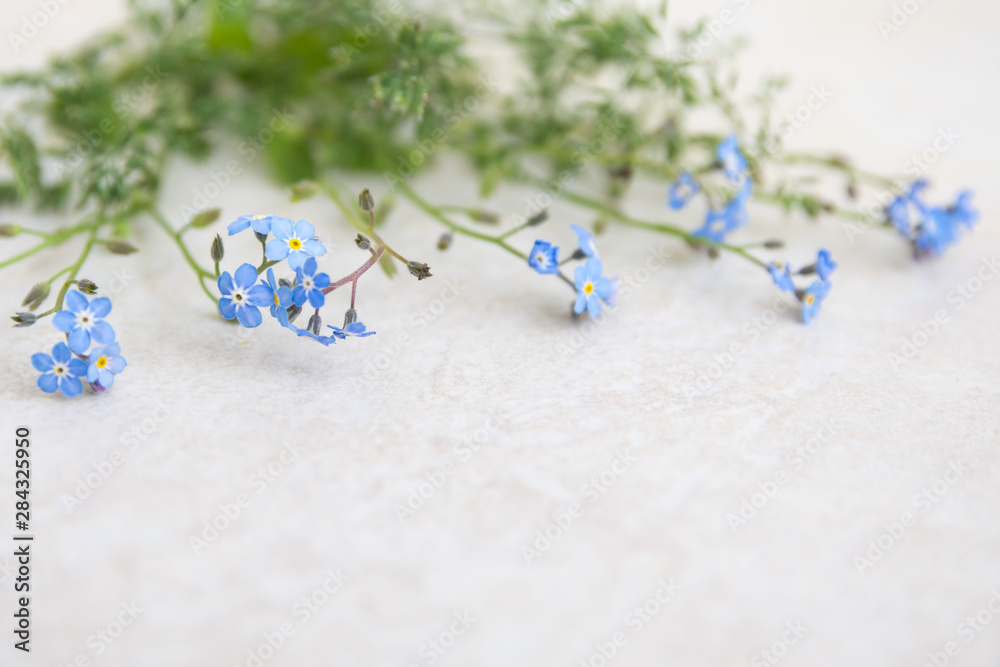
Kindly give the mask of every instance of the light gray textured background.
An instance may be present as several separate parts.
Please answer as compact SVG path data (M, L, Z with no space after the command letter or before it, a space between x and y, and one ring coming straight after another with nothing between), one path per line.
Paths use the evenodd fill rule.
M104 286L125 275L111 317L130 365L109 394L67 401L40 394L28 355L51 344L51 326L0 330L0 423L7 443L17 423L33 427L34 651L28 660L11 649L12 558L1 556L0 665L239 665L285 622L295 632L265 665L432 665L427 648L463 612L476 620L433 665L575 665L619 631L628 639L609 665L763 665L759 652L780 641L788 623L809 628L780 661L782 665L921 666L953 640L958 653L948 665L993 667L1000 658L1000 617L973 631L962 625L1000 591L998 281L988 281L961 309L947 295L998 253L998 4L986 0L926 1L899 31L884 40L875 25L893 12L890 2L676 2L675 18L685 21L731 9L737 18L725 35L747 34L754 44L743 61L746 76L788 71L794 79L781 108L791 112L820 84L835 94L791 140L798 148L838 148L872 169L896 173L948 126L961 137L932 167L933 200L949 201L961 186L975 187L983 219L973 235L939 261L915 264L898 238L874 230L850 244L839 221L808 222L756 205L748 238L777 234L791 241L788 258L801 265L822 244L840 261L832 295L812 327L783 315L754 338L745 327L769 308L777 293L758 270L732 259L711 264L670 239L623 229L599 242L609 272L630 276L659 247L673 255L601 326L583 330L565 317L570 292L489 248L461 238L446 255L433 249L439 229L423 215L402 206L384 231L396 246L432 264L432 281L370 277L360 284L359 309L378 336L322 349L268 325L246 336L219 321L162 233L150 226L138 240L144 251L127 259L98 254L83 273ZM72 0L15 56L6 37L37 2L7 0L0 12L3 69L33 65L122 18L121 3ZM253 167L217 198L227 219L255 210L309 218L335 247L324 264L335 271L359 261L348 230L331 207L318 200L292 205ZM231 145L205 165L174 164L166 188L169 215L234 154ZM415 184L438 201L471 201L474 189L459 163L447 162ZM54 263L74 256L69 247L3 274L6 310ZM575 501L584 513L529 566L520 551ZM895 370L886 358L942 308L949 319L909 363ZM197 556L188 540L243 492L252 502ZM125 461L71 514L61 500L118 449ZM735 534L725 518L778 472L786 483ZM855 560L907 511L917 518L879 561L859 574ZM457 467L418 511L402 523L395 508L449 460ZM92 637L133 601L144 611L99 656ZM626 614L656 594L661 578L680 586L675 596L639 628ZM349 580L307 619L295 605L339 569ZM662 188L639 184L629 204L638 216L664 216ZM636 459L602 495L584 486L626 451ZM567 224L590 219L558 204L543 234L568 246ZM293 440L302 451L268 484L253 476ZM12 454L0 457L2 516L12 515ZM528 191L505 191L492 205L518 211ZM793 453L820 433L818 452L799 468ZM454 448L475 437L486 441L466 462ZM715 362L736 342L742 351L719 372ZM460 296L443 310L436 303L451 282ZM936 484L943 493L932 506L915 497ZM944 482L952 463L965 469L952 485ZM21 247L18 239L0 244L3 257ZM693 393L701 373L720 376ZM230 242L230 259L253 245Z

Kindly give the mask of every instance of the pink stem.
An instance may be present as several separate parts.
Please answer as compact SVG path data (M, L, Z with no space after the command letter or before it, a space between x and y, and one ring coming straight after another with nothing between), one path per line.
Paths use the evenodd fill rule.
M379 260L385 250L385 246L380 245L377 251L372 251L372 257L351 274L331 284L320 291L325 295L350 282L355 284L352 289L352 306L353 308L354 291L358 279Z

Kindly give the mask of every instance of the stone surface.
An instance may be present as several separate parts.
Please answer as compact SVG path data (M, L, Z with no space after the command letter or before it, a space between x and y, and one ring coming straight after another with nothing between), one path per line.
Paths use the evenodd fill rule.
M748 33L754 44L743 60L747 75L788 70L795 77L779 111L792 114L818 85L834 94L790 139L799 148L835 147L874 169L898 173L950 126L960 137L933 165L934 200L950 200L959 187L974 186L983 215L976 233L940 260L916 265L897 237L874 230L850 243L839 221L789 219L758 203L745 238L788 238L787 259L803 265L822 245L840 261L832 295L815 323L802 327L791 313L770 314L777 293L757 268L728 257L713 264L668 238L621 228L599 242L607 270L642 284L596 327L568 320L569 290L489 248L461 238L445 255L434 249L439 227L404 205L384 229L394 245L434 267L431 281L373 275L359 289L359 311L378 335L324 349L267 326L249 334L220 322L162 232L149 226L138 239L139 255L95 257L84 275L116 290L111 318L130 366L108 394L68 401L39 394L27 357L50 344L51 326L0 330L0 422L6 434L22 423L33 428L33 658L24 659L5 642L0 665L70 664L81 655L97 666L252 665L270 641L281 646L264 665L596 665L617 639L612 665L769 665L761 650L790 665L923 665L953 641L962 667L996 665L1000 640L1000 559L999 281L986 279L971 300L955 297L997 255L998 170L995 2L926 3L885 40L876 25L894 11L888 2L772 3L689 3L672 8L681 20L733 11L725 36ZM334 247L324 266L349 268L361 256L333 208L318 200L292 205L253 166L217 198L225 217L266 210L309 219ZM101 11L70 3L4 68L31 63L117 19L117 4ZM207 165L174 165L166 187L169 218L235 151L225 146ZM474 201L462 164L448 160L415 185L441 202ZM3 273L8 311L19 294L74 252L71 247ZM579 210L557 202L543 235L570 247L569 222L590 222ZM662 187L639 183L629 209L646 218L664 217ZM12 557L5 557L0 613L9 627L13 605ZM36 3L16 0L0 12L5 35ZM96 634L129 617L122 604L142 608L109 647ZM0 467L0 498L12 513L11 454ZM510 190L490 204L517 213L531 192ZM888 359L909 340L920 345L916 357L896 368ZM70 513L63 500L89 481L97 488ZM190 546L212 521L229 526L201 548ZM249 238L227 242L228 259L255 252ZM429 496L412 516L398 516L412 494ZM941 312L947 321L924 339L920 327ZM664 251L668 265L646 274L641 266ZM377 177L350 181L385 193ZM212 232L195 237L207 252ZM540 549L529 565L523 548Z

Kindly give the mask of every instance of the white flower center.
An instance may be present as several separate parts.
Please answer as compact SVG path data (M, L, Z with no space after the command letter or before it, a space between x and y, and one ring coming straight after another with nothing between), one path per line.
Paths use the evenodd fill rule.
M87 331L93 324L95 318L88 309L77 314L76 320L79 327Z
M67 367L60 363L56 363L51 371L57 376L62 376L66 373Z
M310 277L305 277L302 284L305 290L309 291L313 289L314 285L313 279Z
M233 301L237 306L241 306L245 304L246 298L245 292L241 289L236 288L233 292L231 297Z

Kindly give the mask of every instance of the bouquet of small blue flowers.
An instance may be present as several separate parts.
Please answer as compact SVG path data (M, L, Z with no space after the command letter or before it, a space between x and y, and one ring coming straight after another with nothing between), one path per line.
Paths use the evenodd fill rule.
M811 323L830 294L837 263L826 248L814 248L796 265L770 253L785 248L782 239L743 240L753 202L817 218L840 218L849 240L873 227L901 235L918 261L940 256L974 226L979 216L966 189L947 207L926 202L927 178L903 182L860 169L842 155L789 152L784 146L787 126L772 121L771 109L782 79L767 79L748 101L737 96L735 49L704 53L706 23L680 29L672 42L666 39L666 6L642 11L623 3L527 3L501 15L487 7L462 7L473 19L490 22L521 65L515 92L503 93L470 53L458 20L385 0L242 0L175 0L167 6L135 0L130 23L37 71L0 76L0 89L22 101L0 125L0 206L85 212L77 223L52 230L0 223L0 239L31 236L39 242L0 261L0 270L73 239L84 238L78 260L30 290L12 321L25 328L48 316L65 339L32 359L42 391L77 396L85 383L101 393L127 365L107 317L112 305L80 271L95 248L125 255L139 250L129 241L137 224L157 225L174 244L219 316L251 329L264 323L263 308L283 329L324 346L374 334L358 316L358 281L376 264L391 278L402 267L420 281L432 277L428 264L405 258L376 231L376 221L391 216L393 198L402 196L444 229L437 248L448 250L458 237L489 243L541 275L554 275L571 289L570 315L602 318L615 309L621 285L599 258L597 238L625 227L666 234L714 260L724 255L753 263L764 280L798 300L802 323ZM320 269L326 248L309 222L270 214L238 216L228 227L229 236L251 230L261 245L261 260L222 270L224 239L216 233L205 265L189 247L189 232L212 226L223 212L198 204L171 224L157 205L165 166L174 154L205 160L219 136L241 137L240 154L262 155L276 183L290 188L292 202L324 193L355 232L363 262L339 279ZM532 188L534 205L518 213L429 201L410 184L445 149L464 157L485 201L502 185ZM578 239L577 247L561 258L559 246L539 237L531 246L515 243L515 236L546 223L549 203L558 199L578 210L567 222ZM645 220L626 213L630 186L638 175L661 183L665 197L664 214ZM387 193L378 210L368 189L352 203L334 175L346 171L381 174ZM344 319L324 325L329 293L351 286ZM719 132L704 131L692 117L707 110L727 121ZM770 178L769 164L810 169L808 176ZM833 199L813 187L822 178L838 180L845 196ZM682 225L665 216L699 207L698 225ZM601 186L584 190L575 182L582 173L595 177ZM63 281L51 308L41 310L56 280ZM750 120L742 111L752 105L759 112Z
M31 357L31 363L41 374L37 381L38 388L47 393L59 392L68 397L78 396L82 391L82 382L86 381L95 392L102 392L112 387L115 376L124 370L127 362L121 355L113 328L105 319L112 309L111 300L105 296L90 300L78 290L71 290L65 296L66 309L55 312L52 322L55 327L66 335L66 342L59 342L54 345L51 354L37 353ZM89 288L85 282L84 289Z

